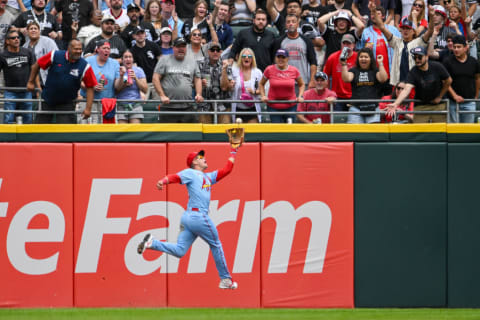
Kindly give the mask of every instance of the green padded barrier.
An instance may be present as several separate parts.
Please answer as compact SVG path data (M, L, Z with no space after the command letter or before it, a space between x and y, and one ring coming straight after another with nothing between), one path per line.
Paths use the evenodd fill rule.
M447 241L446 216L446 189L447 149L445 143L355 143L355 306L360 307L446 307L446 245Z
M476 143L462 144L456 144L450 143L448 150L448 247L448 306L462 308L480 308L480 300L480 208L478 194L480 179L480 172L478 168L480 161L480 144Z

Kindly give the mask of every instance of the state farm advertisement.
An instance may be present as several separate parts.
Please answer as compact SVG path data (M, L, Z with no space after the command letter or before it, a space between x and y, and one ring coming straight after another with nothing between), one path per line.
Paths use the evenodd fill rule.
M155 188L157 181L168 173L176 173L186 168L187 153L204 149L208 167L207 172L223 168L229 156L229 145L225 143L80 143L76 144L0 144L0 274L2 285L0 292L0 306L29 307L166 307L353 307L353 143L246 143L240 149L232 172L212 187L209 216L217 228L230 274L239 285L237 290L218 289L220 279L208 244L198 237L183 257L179 258L155 250L146 250L142 256L137 253L137 245L148 232L161 241L176 242L180 231L180 221L189 199L185 184L171 184L161 191Z

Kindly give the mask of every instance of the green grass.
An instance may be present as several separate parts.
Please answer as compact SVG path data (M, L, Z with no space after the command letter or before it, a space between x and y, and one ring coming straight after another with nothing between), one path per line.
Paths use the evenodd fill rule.
M163 319L174 320L192 319L197 320L211 319L228 320L238 319L251 320L280 320L284 319L301 320L307 319L344 320L437 320L451 319L455 320L470 319L480 319L480 309L351 309L181 309L177 308L141 309L130 308L116 309L87 309L75 308L73 309L0 309L0 319L5 320L11 319L20 320L34 320L39 319L52 320L63 319L68 320L83 319L120 320L127 319L138 320L151 319L159 320Z

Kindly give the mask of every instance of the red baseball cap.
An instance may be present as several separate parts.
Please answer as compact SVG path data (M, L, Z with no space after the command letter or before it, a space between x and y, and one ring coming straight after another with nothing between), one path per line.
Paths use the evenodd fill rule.
M201 150L197 152L192 152L188 154L187 159L187 167L191 167L191 165L194 159L199 155L203 156L205 155L205 151L203 150Z
M163 0L160 2L164 3L169 1L172 2L173 5L175 5L175 0Z

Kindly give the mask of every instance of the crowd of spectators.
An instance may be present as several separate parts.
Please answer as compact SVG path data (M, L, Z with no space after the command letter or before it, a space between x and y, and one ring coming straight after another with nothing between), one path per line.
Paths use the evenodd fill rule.
M476 101L480 91L480 66L477 59L477 33L480 29L476 0L199 0L195 2L183 0L0 0L0 83L5 99L33 99L37 94L45 100L44 110L82 113L79 117L60 114L56 117L12 112L36 108L33 102L5 101L4 123L27 122L77 123L89 119L97 124L110 117L112 103L117 106L117 123L141 123L144 119L143 108L156 99L154 108L161 111L157 121L163 123L228 123L240 118L245 122L300 123L328 123L333 121L329 111L341 111L347 123L410 122L475 122ZM214 120L213 111L230 112L234 114L221 114ZM65 88L64 93L54 97L59 88ZM269 116L260 115L264 108ZM85 102L75 104L77 98ZM243 101L231 103L222 100Z

